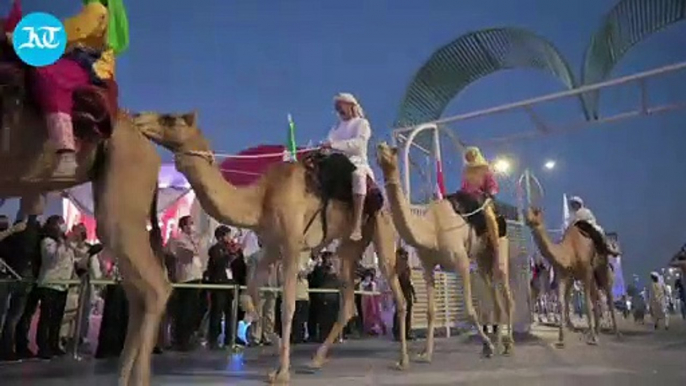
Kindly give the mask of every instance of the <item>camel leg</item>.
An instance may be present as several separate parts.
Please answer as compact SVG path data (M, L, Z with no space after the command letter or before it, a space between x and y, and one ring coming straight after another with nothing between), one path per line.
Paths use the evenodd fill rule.
M614 297L613 297L611 285L609 285L608 288L604 288L607 295L607 305L609 309L613 328L613 332L616 337L619 338L622 336L618 328L614 306Z
M296 288L300 259L300 247L298 238L287 238L282 249L283 257L283 270L282 317L282 332L281 343L279 349L279 367L268 375L270 384L288 384L290 380L290 342L296 299Z
M592 272L588 272L585 274L584 287L584 295L586 303L585 305L588 322L588 333L587 344L592 345L598 345L598 337L594 328L594 310L593 312L594 304L594 299L592 295L592 282L593 278L592 276Z
M573 287L573 282L568 282L565 293L564 301L566 305L566 311L564 315L560 315L566 319L559 322L566 324L567 329L573 332L576 331L576 327L574 325L572 321L571 314L571 310L569 306Z
M431 363L434 350L435 338L435 314L436 310L435 287L435 278L434 267L430 264L428 262L433 260L428 256L423 255L430 253L427 251L419 251L420 259L423 263L423 274L426 285L427 297L427 320L428 324L427 329L427 338L424 352L419 355L418 359L423 362Z
M341 302L339 306L339 311L338 318L325 340L319 347L309 366L313 369L318 369L322 367L330 349L342 332L347 323L354 316L354 270L357 257L361 256L365 243L346 240L342 242L337 251L339 259L341 263L340 267L339 278L341 282L340 295Z
M126 386L130 384L130 381L138 354L139 344L141 338L142 329L134 328L127 328L127 332L123 348L120 354L120 371L118 383L121 386ZM127 326L141 326L143 321L143 303L138 290L129 282L122 282L121 284L125 292L128 305L128 321ZM119 266L122 273L127 270Z
M398 313L400 348L400 358L395 367L399 370L408 369L410 364L407 342L407 330L409 326L406 325L407 308L404 295L397 275L396 266L395 239L396 235L394 230L392 221L388 212L384 211L377 212L374 224L373 240L377 254L380 258L381 265L381 269L393 294ZM431 334L431 340L434 340Z
M594 281L591 288L591 296L593 299L593 307L594 321L593 328L597 336L600 334L600 330L602 318L603 314L602 305L600 301L600 292L597 285Z
M567 314L568 304L566 300L566 295L568 286L570 286L569 280L565 277L560 277L560 280L558 282L558 296L559 310L561 318L564 318ZM564 333L565 323L561 320L558 327L558 340L556 343L556 347L561 348L565 347L565 340Z
M468 319L476 329L477 333L480 337L483 343L482 353L484 357L491 358L494 352L494 347L492 341L483 331L482 326L478 319L475 309L472 292L470 272L470 265L469 256L463 246L459 246L452 251L453 271L457 273L461 276L463 283L463 299Z
M504 303L506 322L506 326L507 330L503 344L503 355L512 355L514 348L513 326L514 314L513 316L515 305L514 300L509 280L509 272L507 272L501 283L500 288L502 299ZM501 299L496 299L496 315L500 315L500 308L499 303ZM498 335L502 335L501 331ZM496 295L494 290L494 296Z

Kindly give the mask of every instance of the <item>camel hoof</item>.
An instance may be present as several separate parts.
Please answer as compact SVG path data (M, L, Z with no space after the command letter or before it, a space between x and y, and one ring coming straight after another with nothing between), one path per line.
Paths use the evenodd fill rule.
M421 352L423 353L418 354L415 359L417 363L431 363L432 361L432 354L430 354L426 352Z
M495 348L492 344L484 342L482 348L482 357L487 358L492 358L494 354Z
M597 337L592 336L588 338L586 342L588 344L586 345L597 346L599 343L599 341Z
M503 345L503 350L502 355L506 356L510 356L513 355L514 351L514 346L513 342L505 342Z
M409 357L405 357L394 364L396 365L392 367L394 368L392 369L400 371L404 371L410 368L410 359Z
M306 367L313 372L317 372L317 371L321 370L324 365L324 360L318 357L314 357L316 358L313 358L309 365Z
M565 348L565 342L563 341L556 341L554 345L555 348L561 349Z
M280 368L269 373L268 380L269 385L285 385L289 384L290 380L290 375L288 371L284 371Z

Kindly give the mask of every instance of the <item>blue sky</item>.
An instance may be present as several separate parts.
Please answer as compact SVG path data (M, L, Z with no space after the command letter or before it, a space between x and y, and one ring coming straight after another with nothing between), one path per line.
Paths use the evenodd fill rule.
M132 110L199 111L201 126L217 152L232 153L259 143L284 143L286 135L286 113L293 113L299 143L323 138L334 121L331 97L339 91L356 93L373 125L375 141L387 140L402 97L411 78L434 50L467 32L489 27L514 26L529 28L552 41L569 60L578 77L584 50L602 15L614 5L614 0L547 1L543 0L430 0L373 0L205 1L201 2L148 0L126 1L131 25L131 47L117 63L122 105ZM517 159L519 172L526 165L536 172L547 192L543 202L550 227L557 227L561 220L562 192L582 196L607 230L618 231L625 253L625 274L646 272L662 265L686 240L686 226L681 220L686 212L686 201L684 112L594 127L572 134L484 149L489 158L503 153ZM530 70L512 70L485 77L464 90L445 112L447 116L562 90L562 86L552 76ZM661 32L634 48L613 71L615 77L686 60L686 25L679 24ZM472 121L452 127L464 140L476 140L533 128L520 112ZM686 72L650 83L654 103L686 99L683 83ZM78 11L81 1L24 1L25 12L42 10L64 18ZM550 122L559 123L582 118L577 104L570 100L543 106L540 111ZM637 100L639 94L629 87L603 93L601 114L616 112ZM444 146L448 191L458 187L460 162L456 151ZM559 164L553 173L544 173L539 166L550 157ZM503 181L503 198L513 200L513 181ZM2 10L6 11L8 1L3 1Z

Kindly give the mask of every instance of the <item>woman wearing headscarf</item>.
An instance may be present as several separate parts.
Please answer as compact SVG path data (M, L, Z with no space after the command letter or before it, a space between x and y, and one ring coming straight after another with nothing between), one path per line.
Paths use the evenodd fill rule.
M487 199L493 199L498 192L499 188L497 182L489 164L482 154L479 148L475 147L468 147L464 155L464 166L462 178L461 191L468 194L478 201L483 202ZM483 213L486 219L488 237L494 254L495 271L501 278L507 268L506 256L501 256L499 249L499 231L494 202L490 201L484 208Z
M365 118L363 110L356 98L350 93L339 93L334 98L334 106L339 118L338 124L332 128L323 147L330 148L347 156L356 168L352 177L353 209L353 225L350 239L356 241L362 239L362 227L364 203L367 191L367 177L374 179L373 172L368 162L368 143L371 136L371 130L369 122Z
M67 47L64 56L52 65L34 68L32 78L34 95L46 119L49 139L53 142L59 155L58 164L52 177L61 178L74 176L77 166L75 155L76 144L74 138L72 118L73 102L73 95L75 91L90 84L111 87L110 92L116 94L116 86L114 82L115 64L115 57L123 52L128 46L129 41L128 30L128 21L122 0L83 0L83 7L79 14L64 21L64 25L67 36Z

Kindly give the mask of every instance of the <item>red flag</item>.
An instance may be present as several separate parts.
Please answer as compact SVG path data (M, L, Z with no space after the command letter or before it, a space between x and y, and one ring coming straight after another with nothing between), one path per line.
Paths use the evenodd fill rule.
M13 32L16 26L22 18L21 0L15 0L9 13L5 21L5 33Z

